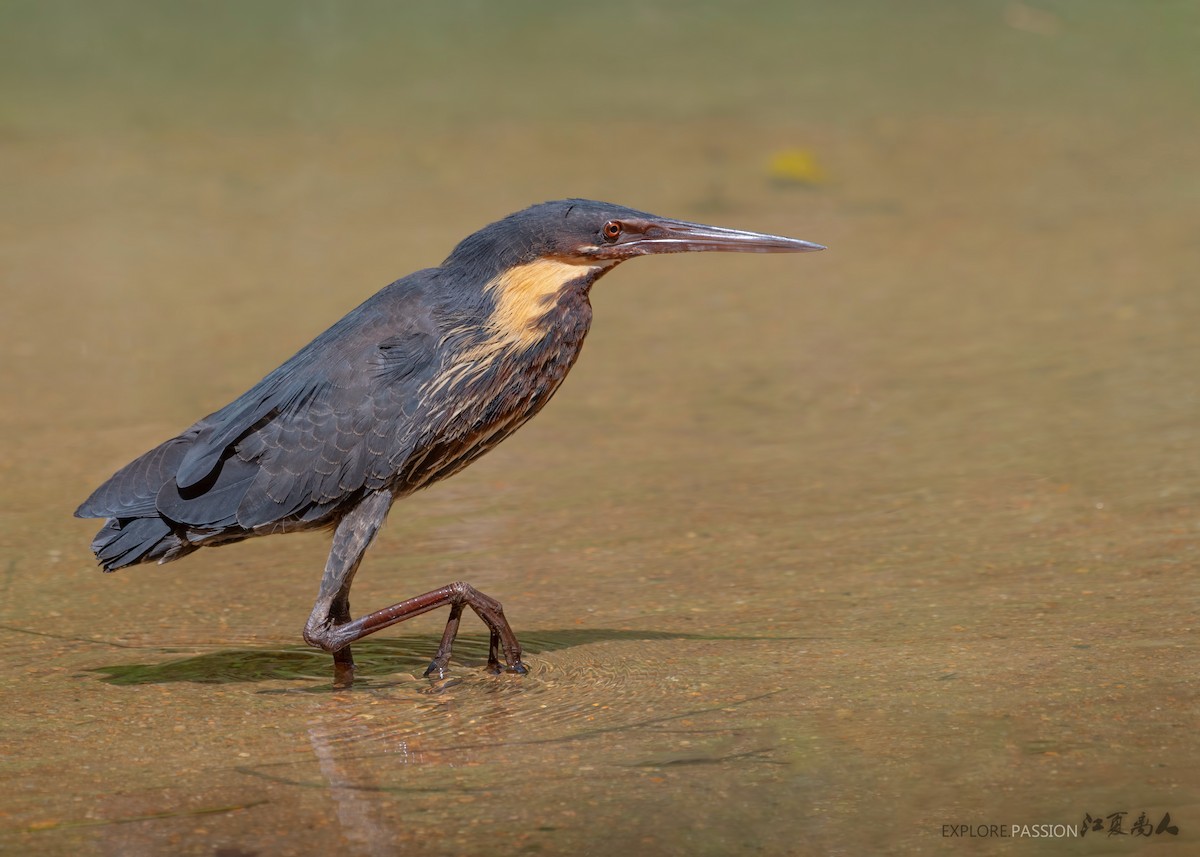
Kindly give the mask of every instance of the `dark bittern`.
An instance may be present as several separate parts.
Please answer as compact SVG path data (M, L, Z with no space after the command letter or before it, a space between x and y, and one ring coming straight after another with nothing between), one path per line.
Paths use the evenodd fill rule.
M490 629L489 668L524 673L520 646L498 601L458 581L353 620L348 593L363 556L395 500L457 472L495 446L544 407L575 362L592 321L589 291L597 279L622 262L636 256L699 251L798 252L824 249L807 241L663 218L613 204L575 199L538 204L490 225L463 240L439 267L418 271L383 288L233 402L131 462L100 486L76 511L76 517L108 518L91 545L105 572L149 561L169 562L199 549L263 535L321 528L333 529L332 546L314 607L302 634L308 643L333 654L336 685L349 685L354 674L350 644L381 629L448 604L451 610L442 640L425 675L444 674L464 607L470 607Z

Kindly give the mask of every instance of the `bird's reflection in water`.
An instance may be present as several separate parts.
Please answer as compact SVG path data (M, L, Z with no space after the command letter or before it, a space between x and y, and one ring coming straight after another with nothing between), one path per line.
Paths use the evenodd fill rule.
M336 817L344 839L353 852L370 855L384 855L392 853L392 836L376 818L377 807L374 802L366 798L363 793L376 785L373 775L364 768L347 765L338 759L337 742L331 740L318 721L308 728L308 736L322 776L327 784L328 793L336 810Z
M601 808L652 797L658 784L679 777L720 785L723 774L733 768L751 777L774 776L787 765L777 736L782 690L773 686L749 695L710 684L703 675L665 670L679 641L639 632L636 647L624 638L559 648L531 659L528 675L491 675L486 669L486 639L472 638L474 656L456 664L453 677L434 681L406 673L375 674L345 690L313 689L287 691L312 704L300 729L305 745L299 755L238 769L241 773L285 786L284 794L318 794L325 822L336 826L347 854L438 853L424 837L431 828L439 830L439 847L447 854L478 840L487 827L520 817L532 825L507 841L516 848L565 793L582 788L591 804ZM532 649L547 648L559 633L531 634ZM726 641L690 640L692 649L719 651Z
M494 749L510 742L518 713L510 694L480 691L480 685L496 680L489 676L479 683L453 678L428 682L406 700L388 698L388 694L365 694L348 691L337 692L307 726L307 737L317 764L321 782L329 797L349 853L367 855L390 855L396 853L398 832L391 812L397 804L380 798L406 793L440 794L489 791L498 781L482 762ZM454 689L470 683L471 702L468 713L454 697ZM446 746L452 735L462 744Z

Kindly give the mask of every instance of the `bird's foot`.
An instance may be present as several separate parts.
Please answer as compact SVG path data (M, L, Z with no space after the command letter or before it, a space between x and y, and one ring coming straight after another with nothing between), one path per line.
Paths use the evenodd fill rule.
M498 628L492 626L489 644L489 658L487 668L493 674L499 675L506 671L516 674L523 675L527 674L528 670L521 660L519 646L513 650L507 647L502 647L502 639ZM506 665L502 667L498 656L503 648ZM504 621L501 610L500 619ZM511 635L511 628L507 631ZM512 643L516 643L515 636ZM504 623L506 628L508 623Z
M489 659L486 669L495 676L507 672L519 675L524 675L528 674L528 668L519 658L510 663L502 664L497 657L495 650L489 652ZM423 673L424 677L439 680L447 676L450 650L448 645L437 653Z

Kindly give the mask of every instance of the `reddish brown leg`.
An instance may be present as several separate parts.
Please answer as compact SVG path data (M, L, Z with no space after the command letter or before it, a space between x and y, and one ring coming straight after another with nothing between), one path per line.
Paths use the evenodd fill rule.
M333 653L334 663L334 679L333 684L335 688L350 688L353 684L355 666L350 647L346 646Z
M505 617L500 603L465 583L456 582L356 619L349 619L349 589L363 555L385 517L392 500L389 494L381 493L368 496L340 522L337 528L317 601L306 625L304 637L307 642L334 654L336 685L347 686L353 681L353 661L348 647L351 643L379 630L443 606L451 606L451 613L438 650L426 673L443 673L451 653L463 607L470 607L490 629L489 670L501 672L499 655L502 650L506 669L523 675L527 670L521 660L521 647Z
M490 634L488 667L490 672L499 673L502 671L498 658L498 649L501 644L501 640L500 636L495 630L491 630Z
M457 634L461 615L463 608L462 604L452 604L449 618L438 649L433 659L424 673L426 677L436 673L438 678L443 678L447 664L452 652L452 646Z
M329 627L328 631L314 640L306 634L306 639L331 651L335 651L374 632L443 606L451 606L451 614L439 649L432 666L438 667L438 658L444 656L447 660L458 629L460 615L464 606L471 608L490 629L489 666L500 672L499 653L503 653L504 663L509 671L523 674L527 671L521 661L521 647L505 617L501 603L463 582L455 582L343 624Z
M334 680L333 684L335 688L348 688L353 685L355 665L352 654L351 647L347 645L333 653L334 665ZM349 609L348 590L342 593L342 597L336 598L330 608L330 614L332 621L335 626L344 624L351 621Z

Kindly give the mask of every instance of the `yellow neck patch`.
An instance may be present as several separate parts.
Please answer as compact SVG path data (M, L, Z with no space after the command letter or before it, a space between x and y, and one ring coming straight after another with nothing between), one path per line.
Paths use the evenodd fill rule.
M607 264L559 259L540 259L533 262L511 268L490 281L484 289L493 296L495 308L488 322L491 338L506 347L521 348L532 346L544 336L545 332L537 323L546 313L550 302L566 285L603 269Z
M427 387L426 395L481 377L503 355L519 352L536 344L549 332L540 322L544 319L554 298L568 284L611 267L615 262L574 261L565 259L541 259L505 271L486 284L484 290L492 296L494 309L484 326L487 334L482 341L458 355ZM461 332L456 330L447 335Z

